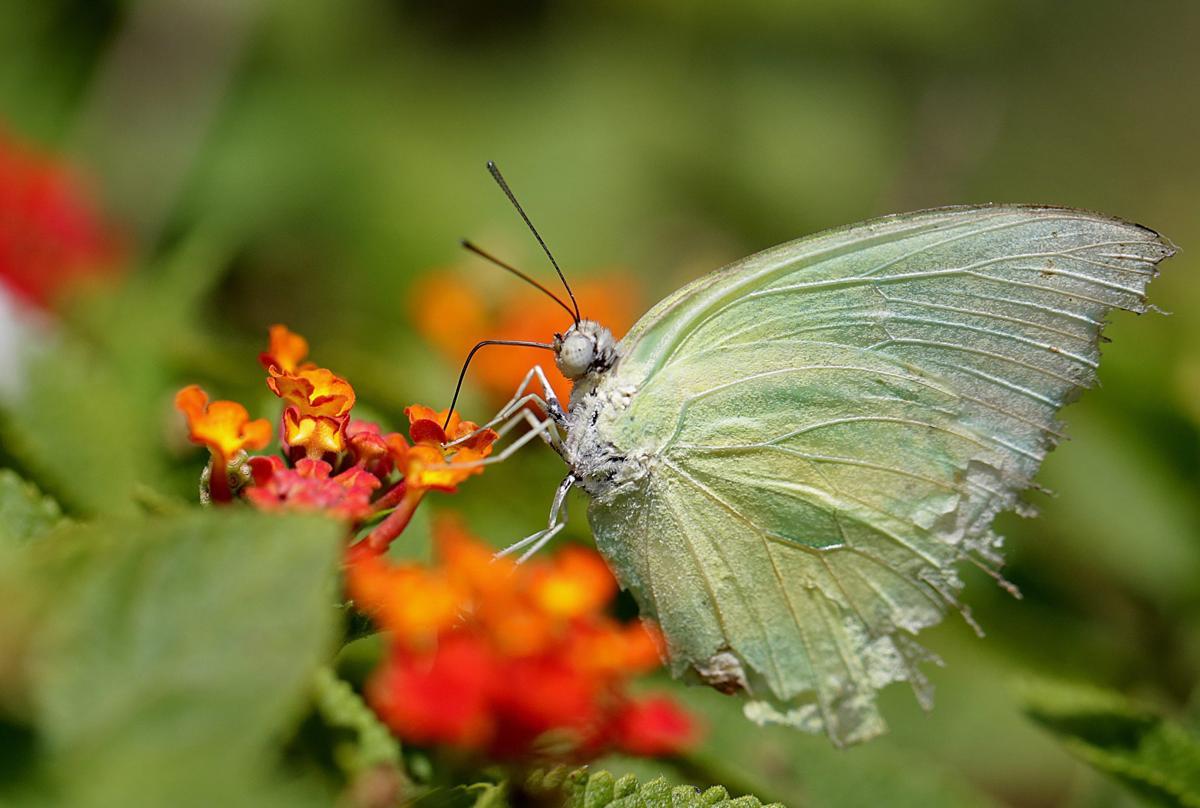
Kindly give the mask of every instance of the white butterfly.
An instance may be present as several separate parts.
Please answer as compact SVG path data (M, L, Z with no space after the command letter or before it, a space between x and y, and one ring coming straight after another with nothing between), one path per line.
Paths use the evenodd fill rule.
M990 528L996 513L1015 508L1045 455L1061 437L1055 413L1095 381L1103 319L1111 309L1146 312L1145 288L1174 245L1147 228L1085 211L1037 206L984 205L889 216L811 236L756 254L687 285L653 307L619 343L603 324L581 318L572 294L574 326L550 343L523 343L553 349L558 369L574 382L569 408L562 408L538 366L495 422L529 420L535 427L509 450L540 434L555 447L570 469L553 502L549 526L505 550L534 552L562 528L567 491L576 486L592 497L588 515L599 548L646 615L658 621L665 635L672 673L748 694L747 716L827 733L836 744L865 740L885 730L875 692L893 681L909 681L922 705L930 704L929 686L917 667L931 656L911 638L959 603L958 562L971 561L998 577L1000 538ZM493 165L489 167L545 249L545 245ZM536 400L549 416L538 422L522 408ZM522 392L536 378L542 394Z

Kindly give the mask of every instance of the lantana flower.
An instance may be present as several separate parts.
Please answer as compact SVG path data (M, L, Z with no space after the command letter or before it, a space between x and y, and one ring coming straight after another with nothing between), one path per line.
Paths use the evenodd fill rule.
M251 457L246 463L238 486L231 486L225 475L212 475L208 493L213 502L230 502L236 493L258 508L321 510L356 527L377 516L382 518L350 552L351 556L382 553L408 523L426 493L433 490L451 492L468 477L480 473L498 433L462 419L456 412L438 412L418 404L407 409L411 442L398 432L387 433L377 424L351 417L356 395L349 382L328 369L308 361L309 342L281 324L270 328L268 347L258 358L267 371L267 386L285 402L280 421L280 434L286 460L276 457ZM177 406L186 413L192 441L211 447L215 468L224 468L244 451L264 448L271 439L267 420L250 421L245 409L232 401L210 403L201 389L193 385L177 394Z
M437 525L437 566L394 564L379 557L362 557L348 567L348 588L357 608L372 616L389 635L387 657L366 686L370 703L400 737L414 743L445 746L498 759L541 757L584 759L612 750L649 755L674 754L694 741L698 732L694 721L668 698L634 699L625 690L630 678L660 666L658 633L646 623L621 624L606 614L617 585L598 554L578 547L565 551L555 559L522 564L494 558L490 549L445 519Z
M349 414L355 402L355 392L348 382L328 369L302 362L308 351L308 342L282 325L273 325L270 330L269 350L260 355L260 361L268 372L267 386L287 404L283 414L281 434L285 449L292 458L330 459L345 450Z
M457 485L470 476L481 473L484 468L479 462L489 455L497 434L494 430L481 428L473 422L462 420L457 413L438 412L421 405L413 405L404 410L410 421L410 436L414 443L401 458L410 487L454 491Z
M417 507L430 490L454 492L459 484L471 476L481 473L484 467L481 461L489 455L498 434L493 430L462 419L455 412L435 411L423 405L413 405L404 410L410 421L411 444L398 434L380 437L388 448L392 463L403 474L403 484L389 492L382 503L394 509L361 543L352 549L352 553L381 553L407 525ZM365 429L360 428L352 439L366 442Z
M387 656L368 682L368 699L383 720L404 739L507 760L540 757L583 760L613 750L644 755L668 755L682 750L697 735L694 721L668 698L635 699L626 691L630 678L659 667L661 638L650 624L618 622L605 612L617 591L616 582L596 552L570 547L553 559L521 564L495 557L491 549L448 520L437 525L437 566L393 563L383 553L402 532L428 491L449 492L484 468L498 434L452 413L417 405L407 407L408 438L352 416L354 389L331 371L307 362L308 342L282 326L275 326L262 359L271 389L285 401L281 421L284 455L245 456L268 445L273 430L266 419L251 420L245 408L232 401L213 401L195 384L180 391L175 402L186 416L191 441L208 447L212 455L208 498L223 505L237 499L264 510L298 509L325 513L346 523L345 565L348 597L387 634Z
M228 466L244 451L264 448L270 442L271 426L266 419L251 420L245 407L236 402L221 400L210 402L206 393L198 385L189 385L176 394L175 405L186 417L190 441L208 447L212 456L209 490L213 500L220 502L229 501L232 497L228 477Z

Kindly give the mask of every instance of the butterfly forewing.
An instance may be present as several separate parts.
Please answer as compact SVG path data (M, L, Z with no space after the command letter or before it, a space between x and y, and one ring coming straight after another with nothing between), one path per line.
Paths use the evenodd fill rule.
M1011 508L1060 434L1055 412L1095 378L1100 327L1110 308L1145 311L1145 287L1172 246L1149 229L1083 212L1049 208L987 207L933 211L876 220L767 250L685 288L648 313L621 343L621 361L604 384L631 393L627 408L610 408L595 424L601 438L645 466L645 476L594 500L590 514L597 541L625 583L663 627L674 667L726 685L731 677L752 693L751 716L825 730L837 742L861 741L883 730L874 692L891 681L910 681L924 702L927 689L916 667L925 654L907 637L938 621L961 589L956 563L968 559L991 569L1000 565L991 522L997 512Z

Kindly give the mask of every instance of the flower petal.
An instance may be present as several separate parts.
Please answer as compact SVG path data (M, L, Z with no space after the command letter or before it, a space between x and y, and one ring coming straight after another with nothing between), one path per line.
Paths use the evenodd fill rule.
M264 419L251 420L245 408L239 403L221 400L209 402L207 394L196 385L191 385L177 392L175 405L186 416L189 432L189 439L194 443L208 447L214 455L227 461L243 450L261 449L269 443L271 435L270 423Z
M285 325L275 324L270 327L268 349L260 355L260 361L267 370L274 368L285 373L290 373L296 371L308 353L309 347L307 340L300 335L290 331Z

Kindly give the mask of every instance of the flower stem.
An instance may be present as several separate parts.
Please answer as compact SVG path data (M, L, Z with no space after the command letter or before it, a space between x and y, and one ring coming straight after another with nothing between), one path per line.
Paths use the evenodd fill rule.
M389 490L373 503L373 509L375 513L387 510L397 506L403 500L407 493L407 487L405 482L401 481Z
M379 555L385 552L393 540L400 535L407 526L421 501L427 489L423 488L409 489L401 482L396 488L386 494L377 505L398 492L399 501L395 505L395 509L352 549L361 548ZM390 502L383 507L391 507Z
M232 499L232 494L229 483L228 461L223 455L213 454L209 477L209 494L213 503L229 503Z

